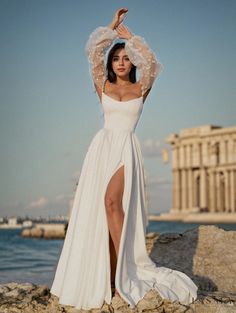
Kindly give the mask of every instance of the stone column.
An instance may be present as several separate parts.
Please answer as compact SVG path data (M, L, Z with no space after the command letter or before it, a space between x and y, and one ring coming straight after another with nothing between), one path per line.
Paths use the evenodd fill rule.
M231 212L235 212L236 211L235 204L235 183L234 170L232 170L234 169L230 170L230 204Z
M179 169L176 173L177 184L176 191L177 191L176 194L176 201L178 210L181 211L181 192L180 177L180 173Z
M208 149L208 143L207 141L203 141L202 146L202 166L208 166L209 164Z
M193 175L192 169L188 169L188 207L190 210L190 212L194 205L193 202Z
M233 138L233 147L234 151L233 156L234 154L233 161L235 164L236 162L236 138Z
M185 167L190 168L191 166L191 146L189 143L187 146L186 144L185 153Z
M185 147L182 145L180 145L179 150L179 167L182 169L185 165Z
M201 168L200 173L200 208L202 209L206 209L207 207L207 202L206 187L207 189L206 182L206 172L205 168Z
M181 171L181 208L182 210L186 210L187 206L187 195L186 191L187 187L187 182L186 171L187 170L183 169Z
M210 212L216 212L216 201L215 188L216 190L215 185L215 173L214 171L210 171L209 174L209 202Z
M172 148L172 169L177 169L179 166L178 162L179 158L178 156L179 152L179 148L175 146L175 147Z
M236 153L234 150L234 141L232 137L232 139L230 138L228 142L228 161L229 163L233 163L234 161L234 153Z
M193 166L195 167L199 167L200 165L200 151L199 144L198 142L194 142L193 145L192 163Z
M175 174L175 170L173 170L172 173L172 179L173 177L172 182L172 211L176 211L177 207L176 209L175 193L176 195L176 181Z
M217 165L217 159L218 147L218 143L216 142L211 142L210 147L210 164L213 168L214 167Z
M220 179L220 210L221 212L225 212L225 177L223 172L221 172L219 173Z
M196 170L194 171L193 172L193 200L194 210L199 210L200 206L200 171Z
M179 170L174 170L173 173L173 209L177 211L179 211L181 210L180 201L180 175Z
M229 194L230 196L230 191L229 186L230 188L229 181L229 174L227 170L226 169L224 173L225 181L225 206L226 212L229 212L230 210L230 204L229 199L230 201Z
M219 153L220 164L225 164L226 162L226 149L227 149L226 145L226 141L222 139L220 142Z
M216 204L217 212L222 212L221 203L221 194L220 190L221 192L220 185L220 173L218 172L216 172Z

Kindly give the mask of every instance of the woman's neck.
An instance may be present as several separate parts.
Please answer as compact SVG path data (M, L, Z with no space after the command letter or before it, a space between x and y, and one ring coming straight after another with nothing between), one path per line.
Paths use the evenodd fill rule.
M115 84L120 86L124 86L132 84L132 82L130 82L129 77L127 77L121 78L117 76L117 78Z

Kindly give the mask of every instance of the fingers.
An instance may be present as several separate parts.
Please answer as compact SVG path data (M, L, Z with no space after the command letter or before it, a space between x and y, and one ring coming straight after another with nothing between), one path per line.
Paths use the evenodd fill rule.
M123 29L123 30L127 28L122 24L119 24L117 28L121 30Z
M128 11L128 8L122 8L118 10L119 13L123 13Z
M126 8L121 8L117 10L115 14L115 16L119 18L122 14L126 14L128 11L128 9Z
M126 39L128 34L127 29L124 27L119 27L119 25L116 29L117 33L120 38L122 38Z
M116 29L119 31L128 31L128 28L122 24L119 24Z
M119 22L122 23L125 17L126 17L126 13L122 13L120 16Z

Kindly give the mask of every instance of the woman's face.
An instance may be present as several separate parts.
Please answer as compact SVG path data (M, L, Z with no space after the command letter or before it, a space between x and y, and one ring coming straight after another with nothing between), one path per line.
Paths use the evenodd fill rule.
M121 77L123 77L128 76L130 71L132 67L132 64L129 59L124 48L123 48L116 50L113 56L112 61L112 68L115 74Z

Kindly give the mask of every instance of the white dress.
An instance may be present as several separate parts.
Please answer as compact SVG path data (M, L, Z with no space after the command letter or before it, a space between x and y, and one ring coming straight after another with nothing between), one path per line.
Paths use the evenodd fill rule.
M187 275L179 271L163 267L157 267L147 254L145 243L147 220L146 186L144 171L144 165L139 141L135 133L135 129L143 109L143 96L127 101L117 101L103 92L101 104L104 114L104 127L99 130L92 140L85 157L76 191L66 236L57 267L54 280L50 292L59 297L59 304L74 306L78 309L84 309L101 308L104 302L111 303L109 232L104 201L105 193L108 183L112 176L120 166L124 165L124 174L125 180L123 197L122 201L124 213L124 219L117 260L115 283L116 288L123 299L133 308L151 288L157 290L161 296L172 301L177 300L184 304L188 304L197 298L197 287ZM126 42L126 51L132 63L136 65L139 71L142 84L142 95L152 86L153 82L163 67L142 37L134 36ZM86 50L90 61L93 79L102 89L106 78L104 60L105 52L117 36L116 32L107 27L99 27L91 34L86 46Z

